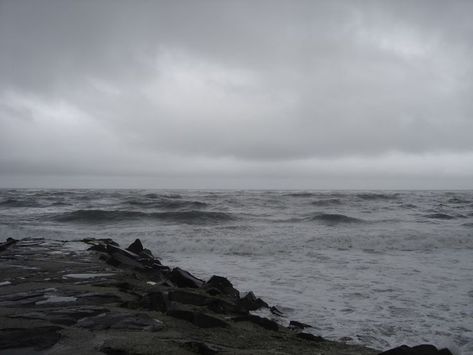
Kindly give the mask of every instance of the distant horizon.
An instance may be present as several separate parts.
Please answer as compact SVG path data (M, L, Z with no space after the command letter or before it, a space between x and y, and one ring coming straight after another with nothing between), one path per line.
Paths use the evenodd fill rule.
M177 179L165 180L157 178L139 178L125 181L115 177L91 177L83 179L76 177L69 179L61 178L57 180L47 176L43 182L39 181L35 184L29 182L30 176L25 183L20 181L6 183L5 179L0 179L0 189L63 189L132 190L229 190L255 190L266 191L276 190L285 191L327 191L331 190L346 191L468 191L473 190L473 186L452 186L440 185L438 181L428 181L422 180L408 186L399 186L402 180L394 181L389 185L384 182L384 186L380 186L383 182L378 181L368 185L365 179L359 179L357 184L350 186L343 186L343 182L347 183L346 178L341 178L339 184L335 185L329 181L319 182L318 187L315 183L316 179L307 179L306 185L294 186L295 181L286 179L270 179L254 180L246 185L238 184L235 180L241 181L243 179L220 179L220 182L206 182L182 183L176 182Z

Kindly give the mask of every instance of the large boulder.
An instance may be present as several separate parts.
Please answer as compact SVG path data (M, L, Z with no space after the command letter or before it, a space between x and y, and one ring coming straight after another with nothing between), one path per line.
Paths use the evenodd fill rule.
M207 281L203 287L210 292L209 293L217 294L219 293L229 297L235 301L239 300L240 296L240 292L234 288L232 283L226 278L221 276L214 275ZM219 292L215 292L216 289Z
M129 245L126 249L138 255L144 251L143 245L142 244L140 240L141 239L136 239L133 243Z
M169 280L179 287L199 288L204 285L204 281L197 278L187 271L177 267L175 267L168 276Z

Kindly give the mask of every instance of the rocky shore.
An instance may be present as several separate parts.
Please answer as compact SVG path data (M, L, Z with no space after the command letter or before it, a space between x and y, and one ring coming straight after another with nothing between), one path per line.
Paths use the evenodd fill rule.
M300 354L349 355L375 355L381 352L369 348L330 341L306 331L311 326L294 320L286 328L277 320L282 314L280 310L268 304L252 292L241 294L226 277L215 275L208 280L200 280L187 271L177 267L173 268L164 265L137 240L125 249L110 239L87 239L79 241L59 241L40 239L25 239L18 241L10 239L0 245L0 354L109 354L113 355L164 354ZM416 347L403 346L382 353L386 355L445 355L452 354L446 349L439 350L429 344Z

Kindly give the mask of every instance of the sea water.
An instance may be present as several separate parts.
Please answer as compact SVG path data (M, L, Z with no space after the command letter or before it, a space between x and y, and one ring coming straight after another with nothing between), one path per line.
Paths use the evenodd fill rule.
M40 237L73 241L85 237L112 238L125 246L137 238L167 265L186 268L200 278L206 279L215 274L228 277L240 291L252 291L284 312L279 321L284 324L293 319L314 325L310 332L332 339L384 349L402 344L412 345L427 342L456 349L463 354L473 354L473 191L304 191L86 190L0 190L0 241L8 238Z

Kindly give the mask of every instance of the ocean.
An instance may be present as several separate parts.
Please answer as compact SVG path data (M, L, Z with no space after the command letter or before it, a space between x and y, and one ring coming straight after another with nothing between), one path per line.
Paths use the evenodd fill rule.
M401 344L413 345L426 342L449 347L460 354L473 354L473 191L251 191L223 190L219 191L177 190L98 190L0 189L0 241L10 237L18 239L27 237L72 240L88 237L112 238L125 247L137 238L167 265L186 268L198 277L206 279L215 274L228 277L240 291L252 291L284 312L281 323L296 320L313 325L312 332L330 339L362 344L383 350Z

